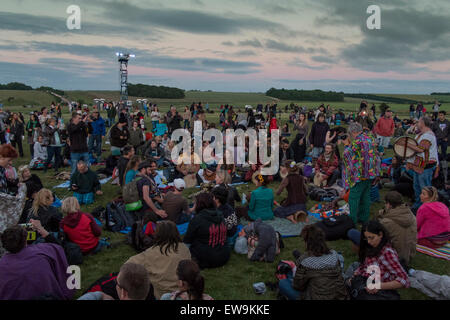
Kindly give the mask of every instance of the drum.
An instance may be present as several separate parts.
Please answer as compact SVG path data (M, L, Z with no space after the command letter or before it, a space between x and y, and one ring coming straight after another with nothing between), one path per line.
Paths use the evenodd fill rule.
M394 144L394 153L398 156L404 158L409 158L415 155L417 152L408 147L408 144L414 144L415 146L419 146L418 145L417 141L413 138L405 136L404 136L397 139Z

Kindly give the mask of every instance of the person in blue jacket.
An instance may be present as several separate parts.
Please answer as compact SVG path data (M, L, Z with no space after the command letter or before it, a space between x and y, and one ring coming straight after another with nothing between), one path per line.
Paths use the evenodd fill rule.
M98 110L94 110L92 116L88 119L93 129L93 133L89 136L88 145L89 152L95 157L96 154L99 163L102 152L101 148L102 146L102 139L105 137L106 133L105 121L100 115Z

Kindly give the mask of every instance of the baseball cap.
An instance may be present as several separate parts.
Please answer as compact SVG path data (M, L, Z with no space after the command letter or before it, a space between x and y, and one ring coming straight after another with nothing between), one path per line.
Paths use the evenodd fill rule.
M177 178L179 179L175 179L173 183L174 183L174 185L177 190L181 190L185 188L186 186L185 181L183 179Z

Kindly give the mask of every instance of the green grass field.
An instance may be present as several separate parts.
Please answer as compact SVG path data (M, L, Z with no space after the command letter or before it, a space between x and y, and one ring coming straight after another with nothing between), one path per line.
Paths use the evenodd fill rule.
M305 250L304 244L298 237L284 239L285 247L274 263L252 263L245 257L232 252L230 260L224 267L202 271L206 281L206 292L216 299L230 299L234 300L251 299L275 299L277 294L269 291L260 296L253 292L252 284L256 282L275 281L274 272L278 261L282 259L294 260L291 253L296 247L301 251ZM103 231L103 236L111 237L111 242L121 242L118 246L103 251L94 256L86 257L84 262L81 266L82 276L82 289L78 291L79 296L93 281L108 273L119 270L120 266L131 256L135 254L134 250L125 243L126 236ZM252 104L255 108L257 103L267 103L271 99L262 94L251 94L188 92L187 98L182 101L174 100L162 100L158 103L165 112L171 104L181 107L194 101L209 102L211 108L215 109L216 113L207 115L207 121L218 122L217 106L221 104L231 104L242 107L246 104ZM410 264L413 268L423 270L442 275L450 273L450 263L418 253ZM90 212L97 206L105 206L108 202L119 194L119 187L108 184L102 186L104 195L96 198L96 203L89 206L83 206L82 210ZM351 241L340 241L328 242L329 246L344 255L346 267L358 258L351 248ZM37 173L43 181L44 186L50 189L54 186L61 183L53 178L53 171L49 171L46 175L39 171ZM400 291L402 299L427 299L426 296L414 289L405 289ZM347 111L356 111L359 107L359 99L353 100L342 103L329 104L338 108L342 108ZM13 161L16 168L23 164L27 164L30 160L28 145L25 141L24 146L25 157ZM391 105L392 109L402 115L408 115L407 105ZM22 111L28 121L28 112L32 110L17 106L6 108L12 111ZM253 184L238 186L238 192L248 192L255 188ZM65 189L53 189L60 198L70 195ZM383 203L376 203L371 206L371 215L383 207ZM315 103L302 102L299 104L315 107L321 104ZM280 123L287 122L288 114L282 113ZM286 190L282 195L275 198L279 202L287 196ZM186 196L198 190L194 188L185 191ZM69 118L68 111L64 110L63 116L67 122ZM307 208L312 207L315 202L308 200ZM279 183L272 183L270 187L275 190ZM109 147L104 145L105 155L109 153ZM380 191L382 200L386 191L386 189ZM388 150L386 156L392 155L392 150ZM279 105L284 107L285 103L280 101ZM443 109L448 110L448 106L443 105ZM146 119L148 127L151 128L148 119ZM103 98L94 94L91 97ZM85 97L86 93L79 94ZM67 167L65 171L71 171Z

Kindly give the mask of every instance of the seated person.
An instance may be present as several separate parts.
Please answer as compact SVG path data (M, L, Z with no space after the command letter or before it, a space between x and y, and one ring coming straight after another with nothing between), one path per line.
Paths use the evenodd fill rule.
M119 300L146 300L150 292L151 285L148 271L141 265L133 263L125 263L120 269L116 279L116 289ZM89 292L77 299L79 300L114 300L114 298L100 291Z
M144 266L149 275L150 281L154 289L154 295L158 300L164 293L169 293L176 290L178 286L178 280L176 274L176 269L179 262L186 259L191 259L191 255L189 249L183 242L176 226L172 221L163 221L157 224L154 236L154 241L152 246L143 252L133 256L126 263L134 263Z
M223 216L217 209L212 194L203 192L197 195L194 206L195 214L189 225L183 241L188 244L193 260L197 262L200 268L213 268L225 265L229 259L230 255L230 250L226 243L227 239L227 230Z
M423 203L419 208L417 212L417 236L418 244L432 248L438 248L446 244L450 239L450 222L449 209L442 202L438 202L438 193L436 187L424 187L420 196L421 202Z
M47 152L47 148L44 144L43 142L44 138L40 135L38 138L36 143L34 143L33 149L34 153L33 158L30 163L30 164L33 168L34 166L37 162L45 163L45 160L46 162L48 156Z
M186 187L189 188L197 185L197 174L200 169L201 162L200 158L196 153L192 152L191 155L184 153L180 156L178 158L176 161L177 178L181 178L186 180L193 181L193 185L186 184Z
M177 224L181 224L186 222L190 220L188 214L192 213L190 208L189 210L188 202L182 193L185 188L185 183L183 179L175 179L173 183L175 189L166 193L164 197L164 201L162 205L163 210L166 212L168 216L167 219L172 221Z
M279 285L280 294L284 296L289 300L296 300L300 299L309 300L344 300L347 296L347 292L342 274L341 263L343 266L343 257L334 250L330 250L327 245L325 235L322 229L314 225L307 225L302 229L301 236L305 242L306 252L302 254L295 250L297 268L295 274L288 273L287 278L280 280Z
M334 151L334 146L330 143L326 143L324 151L317 160L315 167L315 181L321 185L319 186L332 186L340 176L339 164L339 160Z
M232 207L227 203L229 191L224 186L217 186L212 190L212 194L217 208L222 214L224 218L227 229L227 242L231 249L234 247L234 243L238 235L237 227L239 220L233 207Z
M157 144L156 140L152 140L150 145L148 149L145 152L145 158L156 160L158 167L162 166L162 165L164 161L164 152L162 148Z
M70 241L78 245L84 255L92 253L92 255L96 253L109 244L99 238L102 231L100 227L96 222L92 214L80 212L80 206L77 199L74 197L67 197L62 204L62 211L65 216L61 222L61 227Z
M153 165L156 169L156 162L149 160L145 160L139 164L138 171L139 171L138 175L141 179L136 182L137 186L139 197L143 205L141 212L150 214L150 219L154 222L158 221L158 220L167 218L167 213L156 206L156 203L158 203L159 192L155 181L151 178L152 174L152 169Z
M403 266L407 266L415 255L416 251L416 243L417 227L416 218L407 205L403 203L401 194L395 191L390 191L385 196L385 207L378 212L375 217L384 227L391 237L392 246L396 251ZM350 229L347 234L348 238L357 246L359 246L361 236L359 231L355 229Z
M237 190L234 186L231 185L232 179L232 178L228 172L224 170L220 170L218 165L218 168L216 172L216 182L217 186L222 186L226 188L228 192L227 201L228 204L233 208L235 208L235 201L241 202L241 198ZM223 165L222 168L224 168Z
M203 183L207 183L215 181L216 177L216 173L217 165L213 164L204 164L202 165L206 168L199 170L198 175L202 181L201 182Z
M204 293L204 279L200 272L198 265L194 261L188 260L183 260L179 262L177 268L176 273L178 280L178 290L174 292L164 294L161 298L161 300L214 300L210 296Z
M39 220L41 223L42 227L46 230L50 232L60 232L59 224L62 218L62 215L57 208L53 207L54 199L52 192L49 190L44 188L37 192L34 198L33 202L32 207L25 220L27 223L30 219Z
M285 218L289 219L292 223L297 223L293 217L294 213L301 211L306 212L307 190L305 179L302 175L299 174L299 168L293 161L287 160L284 167L288 168L288 174L282 181L275 195L280 195L287 188L288 195L286 199L282 202L281 206L276 208L274 211L274 215L281 218Z
M353 273L353 269L347 270L346 275L351 273L351 277L345 282L351 288L351 292L356 295L351 297L358 300L381 299L390 299L388 300L401 299L396 289L408 288L410 285L408 276L400 263L397 253L392 247L389 236L386 230L380 222L372 220L362 226L359 255L359 264L352 264L351 268L358 266ZM373 265L379 266L380 269L381 289L370 289L366 287L367 279L372 275ZM363 285L360 288L358 283Z
M138 173L138 167L141 161L141 160L140 156L136 155L134 155L129 161L126 168L125 173L124 181L125 181L124 185L126 185L132 181L133 181L136 176Z
M402 122L397 122L395 123L394 138L395 138L399 137L404 136L406 131L403 127L403 126Z
M120 150L116 149L114 150L113 150L111 155L106 158L105 163L105 168L102 168L97 170L97 174L104 174L108 177L112 176L113 172L117 165L121 154Z
M274 199L274 195L272 189L270 189L266 186L269 184L268 177L260 174L256 174L253 181L257 188L251 192L250 201L248 207L240 208L239 207L237 211L239 216L241 216L248 220L253 221L258 219L265 220L269 220L273 219L274 214L272 210L273 206Z
M1 241L7 252L0 260L0 300L31 300L50 295L55 298L68 300L72 298L75 290L68 289L67 282L69 275L67 272L68 265L64 250L60 245L45 243L27 246L27 231L23 228L19 226L13 226L5 230L1 236Z
M97 174L90 170L84 161L79 161L77 164L77 169L71 178L71 188L74 192L74 195L77 199L80 204L92 204L94 201L94 193L97 195L102 195L101 186Z
M25 165L20 167L19 170L18 174L19 178L19 182L25 183L27 188L27 198L30 199L33 194L36 193L42 189L43 187L42 183L40 179L37 175L33 174L31 174L29 167Z
M292 148L290 146L289 140L285 138L284 137L281 141L279 155L279 163L283 164L286 163L287 160L294 159L294 152Z

